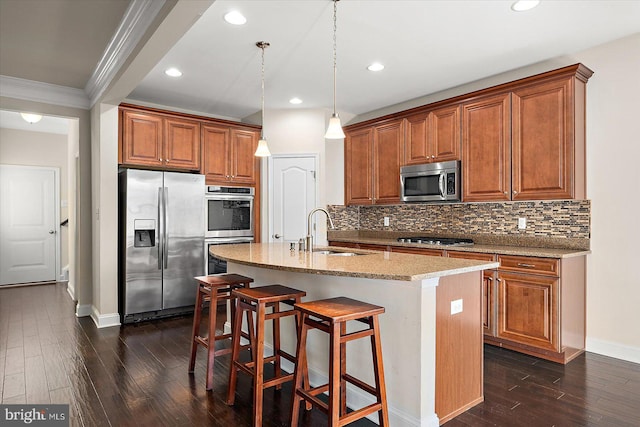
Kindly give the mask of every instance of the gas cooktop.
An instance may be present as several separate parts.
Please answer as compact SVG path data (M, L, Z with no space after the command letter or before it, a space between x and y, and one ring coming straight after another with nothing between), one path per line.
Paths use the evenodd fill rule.
M431 237L418 237L401 237L397 239L398 242L407 243L416 243L437 245L448 246L464 246L473 245L473 239L453 238Z

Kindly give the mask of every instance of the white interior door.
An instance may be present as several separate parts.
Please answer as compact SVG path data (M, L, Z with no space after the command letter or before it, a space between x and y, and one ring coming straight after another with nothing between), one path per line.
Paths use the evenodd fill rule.
M270 192L272 212L271 216L269 241L276 242L297 242L307 234L307 214L316 206L316 194L317 188L316 171L317 157L313 155L302 155L280 156L274 155L270 160L271 181L272 188Z
M0 165L0 285L35 282L56 281L57 225L57 172L55 168Z

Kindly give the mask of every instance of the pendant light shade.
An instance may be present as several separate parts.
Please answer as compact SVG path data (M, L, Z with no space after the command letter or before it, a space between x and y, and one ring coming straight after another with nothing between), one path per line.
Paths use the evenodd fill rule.
M337 67L337 40L336 36L337 28L337 0L333 0L334 4L333 17L333 76L334 83L333 88L333 113L331 118L330 118L328 127L324 137L327 139L341 139L345 137L337 111L336 107Z
M265 114L264 91L264 84L265 80L264 75L264 53L266 48L270 46L269 42L260 41L255 44L262 50L261 75L261 90L262 94L261 99L261 104L262 124L261 135L256 151L254 155L257 157L267 157L271 155L266 139L264 136L264 126L265 122L264 118Z

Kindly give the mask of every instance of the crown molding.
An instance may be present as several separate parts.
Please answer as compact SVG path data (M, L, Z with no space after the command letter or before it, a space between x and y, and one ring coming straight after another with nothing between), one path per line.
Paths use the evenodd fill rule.
M104 52L85 88L91 107L98 101L135 47L140 41L151 24L164 5L167 0L132 0L123 17L117 29Z
M31 101L68 107L84 109L89 109L90 105L89 99L85 92L81 89L74 88L7 76L0 75L0 96Z

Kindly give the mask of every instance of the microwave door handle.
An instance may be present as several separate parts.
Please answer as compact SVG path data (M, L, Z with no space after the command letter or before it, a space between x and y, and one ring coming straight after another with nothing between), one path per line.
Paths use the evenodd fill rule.
M164 239L162 233L162 187L158 187L157 215L157 219L158 235L156 245L157 243L158 255L158 269L161 270L162 268L162 248Z
M446 179L446 173L441 173L439 176L439 189L440 195L443 200L445 199L445 193L446 187L445 189Z

